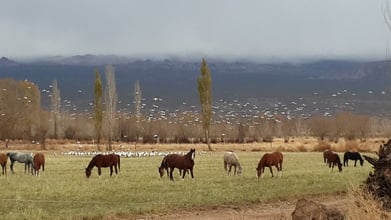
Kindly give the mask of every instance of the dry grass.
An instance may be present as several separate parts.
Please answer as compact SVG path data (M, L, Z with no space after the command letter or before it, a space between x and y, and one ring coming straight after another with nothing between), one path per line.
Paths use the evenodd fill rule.
M346 215L347 219L353 219L351 220L362 219L380 220L385 219L391 219L391 213L388 212L382 209L381 203L377 200L368 192L361 188L355 188L350 189L348 195L351 201L354 201L348 208Z
M258 142L241 144L233 143L226 143L212 144L214 151L220 152L232 150L242 152L276 151L291 152L320 152L326 149L330 149L337 152L344 152L350 150L362 152L377 152L379 145L387 141L387 138L379 138L367 139L366 142L352 141L346 141L341 137L337 142L319 141L314 137L296 137L289 142L285 142L283 138L274 138L272 143L256 143ZM123 143L115 142L113 146L115 151L186 151L191 148L195 148L199 151L208 151L206 144L142 144L128 143ZM46 140L46 151L55 151L59 152L70 151L96 151L97 149L96 144L89 142L78 142L70 140ZM12 151L16 150L29 151L41 151L41 145L20 141L14 141L9 143L9 148L5 148L5 143L0 141L0 151ZM106 145L101 143L100 150L105 149Z

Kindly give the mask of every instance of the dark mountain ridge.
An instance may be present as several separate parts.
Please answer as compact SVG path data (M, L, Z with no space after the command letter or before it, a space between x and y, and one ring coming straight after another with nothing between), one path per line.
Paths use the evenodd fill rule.
M280 102L290 103L299 98L306 100L305 107L314 102L323 104L318 108L329 108L340 103L355 103L354 107L348 106L336 110L351 110L359 112L383 115L386 114L385 106L389 105L390 83L388 74L390 66L388 61L361 62L353 61L324 60L315 62L295 64L289 63L280 63L266 64L243 61L232 62L218 61L209 61L208 65L212 73L214 102L217 104L219 100L239 100L243 102L251 102L255 105L267 108ZM12 61L4 57L0 61L0 77L21 80L29 80L37 84L43 92L42 95L43 105L47 108L49 101L48 95L49 87L53 80L57 80L61 94L61 98L69 102L79 110L89 110L89 104L93 98L94 72L96 68L100 72L104 83L104 65L111 63L115 66L118 95L120 102L119 107L127 111L133 111L133 89L134 83L139 80L146 108L154 104L153 97L160 97L163 101L158 104L160 108L173 110L179 108L185 108L184 104L198 106L198 96L196 80L200 73L200 61L160 60L138 60L115 56L105 56L85 55L83 56L63 57L26 63ZM355 96L342 96L348 93ZM374 113L373 109L377 109Z

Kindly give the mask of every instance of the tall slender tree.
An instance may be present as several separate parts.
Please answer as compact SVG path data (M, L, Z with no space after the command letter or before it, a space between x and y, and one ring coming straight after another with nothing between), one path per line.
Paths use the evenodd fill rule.
M138 79L135 83L134 88L134 100L135 108L136 126L136 146L137 146L139 138L139 127L141 112L141 96L142 98L141 90Z
M95 73L94 94L94 98L93 109L94 113L93 117L94 123L95 133L95 137L97 141L97 150L100 151L99 147L101 138L102 130L103 113L102 102L102 96L103 92L101 79L100 74L98 70L96 70Z
M208 65L205 59L203 57L201 64L200 70L201 74L198 78L197 83L198 81L198 90L200 99L202 118L202 126L204 133L205 138L208 146L208 148L211 152L213 150L210 143L210 127L212 116L212 82L211 73L209 69Z
M116 91L115 74L115 69L112 65L108 65L107 67L106 65L106 84L107 82L106 91L106 104L107 122L108 134L107 132L108 138L108 150L111 151L112 149L112 144L113 132L115 123L115 119L117 104L117 95Z
M58 138L59 134L59 123L61 114L60 113L61 104L60 89L59 91L57 80L54 80L52 84L51 109L52 126L53 138L56 139Z

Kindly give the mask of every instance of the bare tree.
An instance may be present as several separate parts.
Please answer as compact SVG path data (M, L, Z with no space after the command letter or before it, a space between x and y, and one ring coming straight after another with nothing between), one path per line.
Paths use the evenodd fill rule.
M112 65L108 65L107 67L106 65L106 84L107 82L106 89L106 103L107 125L108 146L108 150L111 151L112 149L112 143L113 133L115 125L115 119L117 104L117 94L116 90L115 73L115 69Z
M56 139L58 138L59 130L59 123L61 115L60 111L61 105L60 89L59 91L57 80L54 80L52 84L51 104L51 118L53 125L52 123L53 138Z

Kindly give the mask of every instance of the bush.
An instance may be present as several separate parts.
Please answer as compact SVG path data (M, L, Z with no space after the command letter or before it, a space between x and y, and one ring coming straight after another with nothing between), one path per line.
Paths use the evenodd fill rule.
M317 145L314 147L314 151L321 152L323 152L325 150L331 150L331 146L328 142L324 141L319 141Z
M377 200L367 191L361 188L356 188L349 191L348 196L352 202L349 206L346 215L347 219L371 219L376 220L387 219L391 219L391 213L388 212L382 209L381 203Z

